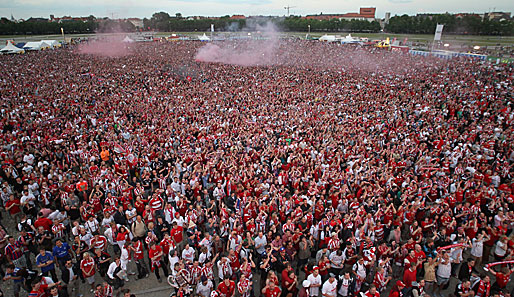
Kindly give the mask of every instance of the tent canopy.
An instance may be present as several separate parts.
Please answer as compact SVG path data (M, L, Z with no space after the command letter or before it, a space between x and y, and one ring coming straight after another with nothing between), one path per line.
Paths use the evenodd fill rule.
M42 45L41 42L27 42L24 46L23 48L27 50L40 50L42 49Z
M318 39L320 40L318 41L323 41L332 42L336 41L336 36L332 35L324 35Z
M6 46L4 48L0 49L0 52L5 53L11 54L14 53L24 53L24 50L15 46L10 42L8 42Z
M209 41L210 39L205 33L201 36L198 36L198 39L201 41Z
M123 42L130 43L134 42L134 40L127 36L123 39Z
M41 40L41 42L43 42L47 44L51 47L53 48L56 47L60 47L61 45L58 41L54 40Z

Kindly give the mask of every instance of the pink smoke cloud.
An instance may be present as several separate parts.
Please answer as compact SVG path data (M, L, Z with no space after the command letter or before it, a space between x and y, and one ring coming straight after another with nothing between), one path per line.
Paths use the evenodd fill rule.
M279 45L278 32L276 27L272 23L268 22L263 26L256 24L255 28L262 40L258 40L245 42L225 42L218 44L209 43L199 49L195 57L196 61L227 64L243 66L263 66L275 64L275 60L277 49Z
M130 45L117 38L103 38L105 39L91 41L87 43L80 44L78 48L78 53L111 58L116 58L125 56L131 54L131 50Z

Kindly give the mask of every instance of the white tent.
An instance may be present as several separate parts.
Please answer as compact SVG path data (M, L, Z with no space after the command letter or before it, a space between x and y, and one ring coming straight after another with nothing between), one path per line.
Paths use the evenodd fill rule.
M131 43L135 41L134 40L127 36L123 39L123 42L127 43Z
M51 48L51 46L45 42L41 41L40 43L40 47L42 50Z
M62 46L61 45L58 41L54 40L41 40L41 42L43 42L47 44L51 47L53 48L58 47Z
M28 42L24 45L23 49L28 50L41 50L42 48L42 42Z
M350 35L352 34L348 34L348 35L341 39L341 43L344 44L360 43L360 40L358 38L354 38Z
M201 41L209 41L210 39L205 33L201 36L198 36L198 39Z
M336 36L332 35L324 35L319 38L319 41L331 42L335 42L336 40Z
M24 50L19 48L15 46L10 42L8 42L6 46L4 48L0 49L0 52L3 53L11 54L18 53L22 53L26 52Z

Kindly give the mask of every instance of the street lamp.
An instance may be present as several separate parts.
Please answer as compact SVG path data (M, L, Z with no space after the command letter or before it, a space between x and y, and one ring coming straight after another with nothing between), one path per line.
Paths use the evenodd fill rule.
M311 26L309 23L308 28L308 32L310 35Z

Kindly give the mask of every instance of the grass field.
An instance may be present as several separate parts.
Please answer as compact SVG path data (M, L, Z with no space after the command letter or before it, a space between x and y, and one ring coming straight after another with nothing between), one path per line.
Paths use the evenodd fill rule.
M448 43L453 46L496 46L498 45L510 47L514 46L514 36L480 36L458 35L443 35L441 43ZM382 40L388 37L391 39L396 38L402 42L406 37L410 42L421 44L427 44L433 41L433 35L407 34L372 33L351 33L355 37L365 37L371 40ZM62 40L62 35L33 35L29 36L17 35L0 35L0 42L13 39L17 42L21 42L36 41L44 39L49 39ZM202 35L204 32L156 32L153 36L158 37L169 36L173 33L181 35L192 36ZM283 32L281 36L293 36L301 38L305 38L306 32ZM74 38L94 36L96 34L67 34L66 38ZM319 37L325 34L325 33L314 32L310 34L313 37ZM217 32L213 34L220 34L224 35L233 34L239 34L232 32ZM326 33L331 35L346 35L349 33ZM111 34L99 34L102 35L113 35ZM121 33L118 35L127 35Z

